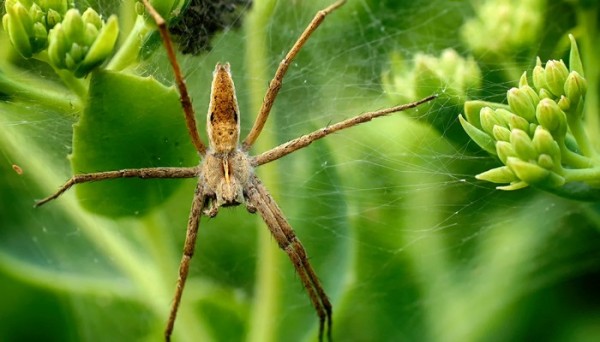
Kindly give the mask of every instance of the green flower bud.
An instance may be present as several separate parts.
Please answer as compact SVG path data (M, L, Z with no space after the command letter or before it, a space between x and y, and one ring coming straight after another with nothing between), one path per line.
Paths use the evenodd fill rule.
M43 10L44 12L48 12L51 10L53 10L60 14L64 14L66 13L69 6L67 0L36 0L36 1L40 6Z
M562 173L561 160L561 153L559 145L553 138L551 134L541 126L539 126L534 135L532 142L536 150L539 154L537 162L539 165L549 170L552 170L556 172Z
M510 142L513 146L516 154L521 160L525 161L536 160L538 155L536 151L530 138L526 132L519 129L515 129L511 131Z
M54 28L56 25L62 21L62 16L59 12L52 9L49 9L46 16L46 20L48 27L48 29Z
M569 68L572 72L574 71L578 73L583 77L584 77L584 72L581 59L579 54L578 47L573 35L569 33L569 37L571 44L570 54L569 61Z
M553 170L555 165L553 160L552 157L546 154L542 154L538 156L537 164L542 167L548 170Z
M85 53L84 48L78 44L77 43L73 43L70 50L69 50L68 54L73 60L75 64L79 63L82 60Z
M84 31L84 23L82 19L81 15L77 9L69 9L66 13L64 18L62 22L62 28L65 34L66 39L70 41L75 41L79 40L80 36Z
M496 114L496 112L489 107L484 107L480 113L480 120L483 131L491 135L493 134L493 130L494 126L498 125L504 127L506 126L505 122Z
M504 127L508 127L511 117L515 115L516 114L514 114L508 110L503 108L496 108L494 112L498 120L502 122Z
M519 129L525 132L529 132L530 124L527 120L517 115L511 114L511 115L508 122L510 130Z
M46 27L42 24L40 22L36 22L33 27L33 34L31 37L31 41L33 46L35 50L40 50L47 46L47 34Z
M554 60L551 60L546 63L545 72L545 77L547 88L554 96L559 97L564 94L564 90L565 82L569 73L568 69L562 60L558 61Z
M477 179L487 181L494 183L511 183L519 180L513 172L506 166L501 166L503 167L498 167L479 174L474 177Z
M547 88L545 71L542 65L541 59L538 56L536 60L536 65L533 70L532 75L534 85L538 90L545 89Z
M510 142L503 141L500 141L496 142L496 153L504 165L507 161L509 157L514 157L517 155L513 146Z
M554 137L559 138L564 137L566 133L567 127L567 121L565 113L561 110L557 103L549 99L542 99L539 103L536 109L536 118L539 124L549 131Z
M50 32L48 37L49 41L48 52L49 62L57 68L62 69L66 68L65 62L63 58L66 53L68 43L63 30L62 29L62 24L58 23Z
M553 97L551 93L547 90L545 89L541 89L539 92L540 101L542 99L553 99Z
M84 32L83 42L86 46L90 46L93 44L99 33L98 29L93 25L88 23L86 23L85 34Z
M540 98L538 94L531 86L527 85L523 85L519 87L520 90L524 92L529 96L534 107L539 103L540 99Z
M76 72L76 76L83 76L96 67L101 64L109 57L113 50L117 40L119 31L117 17L113 15L114 16L109 17L107 21L98 34L98 36L94 43L92 44L87 53L80 68Z
M544 154L549 155L555 160L560 161L560 148L558 144L554 139L550 132L541 126L539 126L536 130L532 139L532 143L535 149L538 154Z
M32 56L36 52L32 46L30 38L33 34L33 22L26 8L19 2L10 3L7 1L5 5L7 12L3 18L3 25L9 36L11 42L15 48L23 57L28 58Z
M531 185L534 185L543 181L551 175L551 171L541 167L534 163L527 162L515 157L510 157L507 162L507 166L511 169L518 178L522 180Z
M564 112L568 112L571 106L571 102L568 98L563 95L561 95L561 96L557 104L558 104L559 108Z
M415 89L415 95L420 98L424 94L421 92L425 92L429 94L436 92L447 87L446 81L440 76L438 68L439 64L435 57L423 54L417 54L414 58L414 68L413 70L414 84L422 89ZM446 89L452 93L453 93L453 89Z
M507 98L511 111L523 118L527 121L532 122L535 120L535 106L530 96L527 92L519 88L511 88L507 93Z
M519 80L519 88L526 86L528 86L527 76L527 72L523 72Z
M565 82L564 87L564 91L567 97L574 103L578 103L580 99L584 97L587 91L587 83L586 79L581 76L577 71L571 71L568 76Z
M33 22L37 22L41 23L44 19L45 14L42 10L38 5L34 3L30 8L29 10L29 14Z
M76 68L77 64L76 62L70 54L66 54L64 58L64 62L66 67L66 69L72 70Z
M102 20L100 16L96 11L91 8L88 8L82 15L81 17L84 23L88 24L92 24L97 30L101 29L103 24Z
M535 123L530 123L529 125L529 129L527 131L529 136L533 136L535 131L536 131L537 127L539 127L539 125Z
M510 139L510 130L504 127L497 125L496 124L493 128L493 137L498 141L507 141L507 143Z
M544 168L536 164L524 162L516 158L509 158L508 165L518 178L531 185L547 189L554 189L565 184L565 178L555 172L554 172Z

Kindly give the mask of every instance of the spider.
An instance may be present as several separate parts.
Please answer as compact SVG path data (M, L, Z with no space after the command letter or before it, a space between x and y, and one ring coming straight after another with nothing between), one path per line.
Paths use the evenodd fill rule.
M250 213L259 213L280 247L289 257L319 318L319 341L323 340L324 332L327 328L327 338L331 341L332 321L332 305L308 259L306 251L274 199L254 172L254 168L278 159L306 146L330 134L385 115L415 107L437 97L432 95L415 102L376 111L368 112L320 129L287 142L253 157L248 152L261 132L282 84L283 78L291 62L311 35L329 14L344 4L346 0L340 0L318 12L280 63L270 83L257 118L247 137L239 144L240 126L240 115L229 63L217 64L213 73L210 102L207 117L208 148L201 140L197 130L194 111L168 31L166 22L147 0L142 0L149 14L156 23L173 70L189 134L194 145L201 158L199 165L191 167L165 167L130 169L74 175L53 194L37 202L36 207L55 199L75 184L119 178L198 178L190 213L176 288L164 335L166 342L170 340L194 250L201 216L215 217L221 207L235 206L244 204Z

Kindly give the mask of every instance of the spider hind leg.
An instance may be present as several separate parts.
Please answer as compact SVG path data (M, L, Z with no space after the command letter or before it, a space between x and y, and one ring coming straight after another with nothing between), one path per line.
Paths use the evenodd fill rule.
M248 189L248 202L252 208L255 208L260 214L280 248L287 254L295 269L308 295L319 318L319 341L322 341L325 330L327 328L327 338L331 342L332 312L332 305L323 288L316 274L309 261L306 251L290 225L285 218L281 210L273 198L268 192L260 180L256 176L252 176Z

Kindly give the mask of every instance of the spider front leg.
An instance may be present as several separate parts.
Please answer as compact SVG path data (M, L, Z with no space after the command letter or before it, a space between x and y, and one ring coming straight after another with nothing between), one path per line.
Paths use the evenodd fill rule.
M280 63L273 78L270 82L262 103L259 113L249 133L242 143L242 150L248 151L260 134L267 120L280 89L282 85L283 79L291 63L312 34L324 20L326 16L340 7L347 1L345 0L339 0L329 6L317 12L312 20Z
M335 132L358 125L379 117L413 108L435 99L438 95L431 95L415 102L384 109L377 111L364 113L337 123L317 130L287 142L269 150L259 155L255 156L251 162L254 167L268 163L307 146L313 142Z
M206 154L206 147L200 138L198 133L194 110L181 69L177 61L175 51L169 35L167 25L165 20L150 3L148 0L141 0L154 20L157 26L167 53L168 59L172 67L180 96L180 100L185 117L187 129L193 143L196 149L202 157Z
M290 225L285 218L280 208L259 179L254 174L250 180L248 192L248 204L259 212L279 246L289 257L306 290L313 305L319 317L319 341L323 340L325 325L327 326L327 337L329 341L332 341L331 333L332 329L332 306L317 276L308 260L307 254L303 246Z
M59 190L53 194L43 199L36 202L34 206L38 207L48 202L57 198L69 189L76 184L112 179L121 178L140 178L144 179L157 178L192 178L197 176L199 172L198 167L158 167L156 168L124 169L122 170L101 172L75 175L59 188Z

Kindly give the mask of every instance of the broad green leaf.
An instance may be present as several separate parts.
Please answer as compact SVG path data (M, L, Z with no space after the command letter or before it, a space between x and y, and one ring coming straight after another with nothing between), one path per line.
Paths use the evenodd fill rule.
M198 163L187 132L177 93L173 88L166 87L149 77L145 78L104 71L92 74L88 104L78 123L74 125L73 152L71 158L73 173L77 174L133 168L168 166L192 166ZM119 216L144 214L167 199L182 181L178 180L155 179L120 179L75 185L79 200L86 209L104 215Z

